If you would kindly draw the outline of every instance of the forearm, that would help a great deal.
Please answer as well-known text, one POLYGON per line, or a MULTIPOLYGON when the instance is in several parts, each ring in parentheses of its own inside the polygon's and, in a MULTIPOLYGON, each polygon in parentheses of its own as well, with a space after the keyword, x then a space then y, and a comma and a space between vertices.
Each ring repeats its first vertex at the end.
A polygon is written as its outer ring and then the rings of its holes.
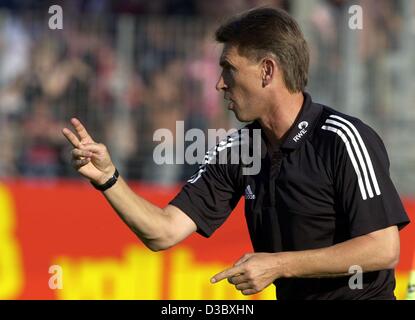
POLYGON ((363 272, 394 268, 399 258, 399 242, 397 243, 395 237, 387 238, 380 240, 369 235, 365 235, 335 245, 330 247, 320 249, 282 253, 286 256, 283 260, 284 265, 283 269, 283 277, 335 277, 349 274, 349 267, 356 265, 362 268, 363 272))
POLYGON ((105 197, 120 217, 129 227, 149 248, 153 250, 157 247, 164 247, 169 246, 164 242, 168 241, 167 232, 168 228, 169 218, 162 208, 157 207, 148 201, 134 193, 121 176, 115 185, 103 192, 105 197))
POLYGON ((217 274, 210 280, 213 284, 225 278, 244 294, 254 294, 259 292, 279 278, 312 278, 335 277, 349 275, 349 267, 357 265, 365 272, 394 268, 399 258, 399 236, 397 226, 392 226, 326 248, 293 252, 261 253, 246 254, 234 264, 234 266, 217 274))
MULTIPOLYGON (((180 209, 170 205, 162 209, 135 194, 128 186, 121 176, 117 182, 102 193, 120 217, 143 242, 148 247, 152 250, 156 251, 168 248, 173 245, 181 241, 197 229, 196 224, 180 209)), ((111 160, 109 153, 105 145, 95 142, 78 119, 74 118, 70 120, 78 135, 79 138, 70 130, 66 128, 62 129, 63 134, 74 147, 71 152, 72 156, 71 162, 74 168, 83 176, 92 182, 97 185, 103 185, 114 175, 115 167, 111 160)))

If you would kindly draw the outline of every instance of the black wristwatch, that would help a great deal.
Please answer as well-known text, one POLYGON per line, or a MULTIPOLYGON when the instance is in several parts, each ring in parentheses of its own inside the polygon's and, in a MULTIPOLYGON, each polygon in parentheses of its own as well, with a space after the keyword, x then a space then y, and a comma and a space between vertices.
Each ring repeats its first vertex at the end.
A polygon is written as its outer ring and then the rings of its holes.
POLYGON ((111 178, 105 182, 106 183, 100 185, 95 183, 91 181, 91 183, 96 189, 100 191, 104 191, 108 189, 114 185, 117 181, 119 176, 119 173, 117 169, 115 169, 115 171, 111 178))

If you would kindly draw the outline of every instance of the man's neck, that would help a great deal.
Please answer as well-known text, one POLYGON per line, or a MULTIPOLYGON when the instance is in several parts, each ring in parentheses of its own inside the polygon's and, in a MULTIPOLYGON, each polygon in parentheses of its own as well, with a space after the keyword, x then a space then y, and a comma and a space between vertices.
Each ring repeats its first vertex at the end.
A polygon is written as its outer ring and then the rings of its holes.
POLYGON ((277 96, 266 114, 258 120, 267 138, 270 147, 274 148, 281 144, 289 130, 291 128, 300 112, 304 101, 304 96, 302 92, 293 94, 286 92, 277 96))

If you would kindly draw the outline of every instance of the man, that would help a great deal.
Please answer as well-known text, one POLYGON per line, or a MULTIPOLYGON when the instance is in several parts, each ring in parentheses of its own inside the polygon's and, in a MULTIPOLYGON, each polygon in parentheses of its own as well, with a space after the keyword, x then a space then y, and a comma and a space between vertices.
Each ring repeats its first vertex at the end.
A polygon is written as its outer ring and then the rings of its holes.
POLYGON ((222 224, 244 193, 246 218, 255 253, 246 254, 230 268, 214 276, 210 281, 214 283, 226 279, 245 295, 258 293, 272 283, 276 283, 278 299, 394 299, 394 267, 398 264, 400 247, 398 229, 410 222, 389 176, 389 161, 382 141, 373 130, 359 120, 313 102, 305 91, 309 59, 308 47, 296 22, 284 11, 260 7, 232 19, 217 30, 216 39, 225 45, 219 62, 223 69, 216 88, 223 91, 231 109, 240 121, 253 122, 244 127, 251 132, 255 129, 262 129, 261 156, 261 171, 255 175, 242 174, 245 165, 211 161, 224 152, 233 153, 235 137, 208 153, 205 162, 167 207, 159 208, 133 193, 116 170, 104 145, 95 143, 77 119, 71 119, 79 138, 66 128, 62 131, 74 147, 72 152, 74 167, 100 190, 122 219, 152 251, 164 250, 177 244, 195 231, 208 237, 222 224), (350 267, 364 271, 360 290, 349 286, 350 267))

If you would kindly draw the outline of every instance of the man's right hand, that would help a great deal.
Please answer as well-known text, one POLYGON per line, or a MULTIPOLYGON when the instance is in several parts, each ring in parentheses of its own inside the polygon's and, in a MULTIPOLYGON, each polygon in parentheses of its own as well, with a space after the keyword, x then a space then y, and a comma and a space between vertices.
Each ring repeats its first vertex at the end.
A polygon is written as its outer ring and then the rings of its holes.
POLYGON ((78 136, 69 129, 65 127, 62 131, 63 134, 72 145, 74 147, 72 150, 72 158, 71 162, 73 166, 79 173, 93 182, 99 184, 103 184, 114 174, 115 168, 105 145, 95 142, 88 133, 86 129, 78 119, 72 117, 71 123, 75 129, 78 136))
MULTIPOLYGON (((194 221, 180 209, 172 205, 168 205, 163 209, 157 206, 137 195, 128 186, 121 176, 120 176, 116 184, 103 194, 122 219, 147 247, 154 251, 163 250, 168 248, 181 241, 197 230, 197 227, 194 221)), ((115 167, 112 162, 105 146, 94 141, 78 119, 72 118, 71 123, 76 130, 76 134, 66 128, 62 129, 63 134, 73 146, 72 155, 72 163, 75 169, 85 177, 98 184, 103 184, 115 173, 115 167)))

